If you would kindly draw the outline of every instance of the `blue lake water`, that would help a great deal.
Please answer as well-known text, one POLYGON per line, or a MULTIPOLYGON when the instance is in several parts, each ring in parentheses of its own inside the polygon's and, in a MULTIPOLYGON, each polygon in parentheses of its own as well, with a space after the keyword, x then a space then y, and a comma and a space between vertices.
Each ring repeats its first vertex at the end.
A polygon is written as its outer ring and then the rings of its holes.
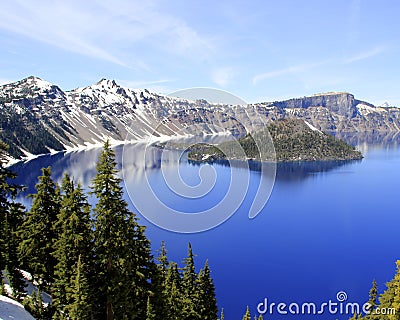
MULTIPOLYGON (((342 163, 338 162, 278 164, 276 180, 270 199, 260 214, 250 221, 248 214, 261 174, 255 167, 249 172, 250 184, 243 202, 231 218, 217 227, 207 231, 193 234, 184 234, 163 230, 141 217, 140 221, 147 226, 147 235, 151 240, 154 251, 158 248, 162 240, 166 241, 170 259, 181 263, 187 252, 187 243, 191 242, 196 254, 196 264, 199 269, 209 259, 216 288, 219 308, 224 308, 226 319, 241 319, 247 305, 255 312, 258 304, 267 298, 269 303, 291 303, 314 302, 317 306, 330 300, 337 302, 336 294, 340 291, 346 292, 349 302, 365 303, 372 280, 377 279, 380 293, 385 289, 384 284, 393 277, 395 270, 395 260, 400 259, 398 230, 400 223, 399 205, 400 153, 397 143, 380 145, 365 143, 363 149, 365 158, 361 161, 342 163)), ((168 168, 179 168, 182 177, 190 186, 200 183, 199 172, 200 166, 191 164, 176 151, 166 151, 162 160, 162 150, 150 149, 150 156, 143 160, 143 146, 132 146, 129 172, 126 186, 134 198, 135 191, 141 188, 147 179, 157 195, 166 205, 181 211, 196 212, 217 204, 228 190, 231 175, 245 175, 249 171, 239 165, 230 167, 222 164, 214 164, 213 169, 217 178, 209 193, 199 199, 189 200, 169 193, 163 174, 169 175, 168 168)), ((29 162, 17 164, 12 168, 19 174, 18 182, 26 185, 28 193, 32 191, 41 167, 52 165, 54 178, 59 181, 66 170, 87 188, 95 173, 95 164, 99 150, 94 150, 83 152, 45 156, 29 162)), ((331 314, 325 310, 324 315, 278 315, 275 309, 272 315, 266 314, 264 318, 273 319, 349 319, 349 314, 331 314)), ((122 147, 116 147, 116 153, 121 164, 122 147)), ((131 208, 136 211, 127 195, 131 208)))

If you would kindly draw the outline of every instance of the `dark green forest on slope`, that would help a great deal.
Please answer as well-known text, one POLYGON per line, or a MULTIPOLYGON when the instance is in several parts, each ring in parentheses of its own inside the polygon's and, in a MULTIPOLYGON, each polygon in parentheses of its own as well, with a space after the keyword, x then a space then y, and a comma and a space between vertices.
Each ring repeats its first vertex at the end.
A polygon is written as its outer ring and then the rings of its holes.
MULTIPOLYGON (((44 123, 35 118, 32 114, 28 113, 19 114, 5 105, 4 106, 0 100, 0 141, 2 141, 8 145, 8 154, 15 158, 20 158, 26 155, 20 149, 28 150, 34 154, 42 154, 49 153, 49 147, 55 150, 64 150, 64 146, 45 128, 44 123)), ((62 130, 58 128, 49 121, 47 121, 46 125, 55 132, 62 134, 62 130)), ((67 140, 70 140, 64 135, 62 136, 67 140)))

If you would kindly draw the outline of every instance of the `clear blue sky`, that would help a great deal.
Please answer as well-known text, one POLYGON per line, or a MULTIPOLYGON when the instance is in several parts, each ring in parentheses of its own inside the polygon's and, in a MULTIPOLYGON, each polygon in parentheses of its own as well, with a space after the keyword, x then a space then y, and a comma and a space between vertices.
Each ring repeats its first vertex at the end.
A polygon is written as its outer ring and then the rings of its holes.
POLYGON ((115 79, 122 85, 137 88, 147 88, 163 93, 191 87, 211 87, 227 90, 249 102, 270 101, 328 91, 348 91, 363 99, 379 104, 385 101, 400 107, 400 1, 324 0, 239 1, 233 0, 203 1, 146 0, 80 1, 38 1, 2 0, 0 15, 0 83, 17 80, 34 74, 67 90, 92 84, 103 78, 115 79))

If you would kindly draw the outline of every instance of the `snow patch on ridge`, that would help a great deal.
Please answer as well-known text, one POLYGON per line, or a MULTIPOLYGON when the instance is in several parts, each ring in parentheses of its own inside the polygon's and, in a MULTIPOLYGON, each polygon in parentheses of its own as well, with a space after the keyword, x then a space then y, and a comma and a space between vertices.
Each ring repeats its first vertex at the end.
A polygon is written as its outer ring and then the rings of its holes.
POLYGON ((356 107, 360 114, 364 115, 365 116, 370 114, 376 112, 376 108, 374 108, 365 104, 359 103, 356 107))
POLYGON ((313 131, 316 131, 322 134, 322 132, 318 129, 312 125, 308 122, 304 120, 304 121, 309 128, 313 131))

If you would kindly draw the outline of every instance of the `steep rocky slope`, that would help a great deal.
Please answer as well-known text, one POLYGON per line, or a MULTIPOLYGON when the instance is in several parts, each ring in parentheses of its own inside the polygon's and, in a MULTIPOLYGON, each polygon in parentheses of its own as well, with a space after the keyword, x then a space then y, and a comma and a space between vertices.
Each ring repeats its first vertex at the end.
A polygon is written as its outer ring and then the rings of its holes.
POLYGON ((108 139, 114 142, 137 141, 153 138, 159 139, 178 136, 230 133, 239 136, 264 127, 266 122, 291 117, 303 119, 322 131, 353 132, 357 131, 366 132, 378 131, 383 132, 400 131, 400 109, 376 107, 369 103, 358 100, 348 93, 329 93, 277 102, 268 102, 246 105, 233 105, 211 104, 204 100, 193 101, 155 94, 145 89, 131 89, 120 86, 115 81, 103 79, 94 85, 65 92, 59 87, 37 77, 29 77, 20 81, 0 86, 0 139, 10 145, 10 152, 15 159, 32 154, 37 154, 82 147, 92 144, 99 144, 108 139))

